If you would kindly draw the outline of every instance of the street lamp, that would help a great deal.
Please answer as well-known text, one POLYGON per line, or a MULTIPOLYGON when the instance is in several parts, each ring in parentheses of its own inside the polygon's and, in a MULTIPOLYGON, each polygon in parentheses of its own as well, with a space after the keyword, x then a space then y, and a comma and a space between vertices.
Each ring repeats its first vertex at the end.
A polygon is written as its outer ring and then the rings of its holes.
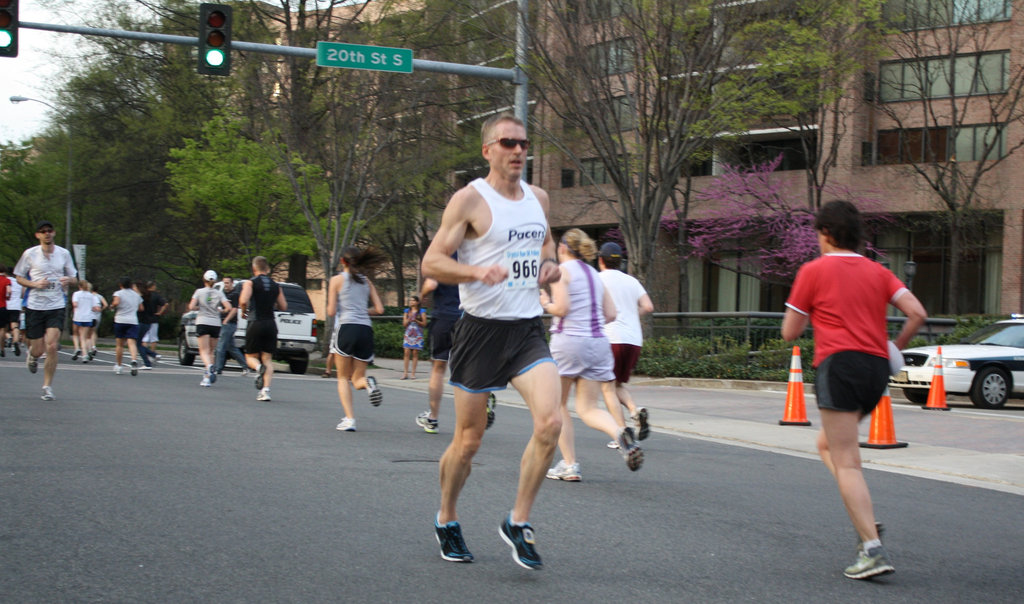
MULTIPOLYGON (((70 253, 72 246, 71 242, 72 210, 72 156, 71 131, 70 124, 66 124, 68 139, 67 180, 66 189, 66 214, 65 237, 65 247, 70 253)), ((9 98, 11 103, 16 104, 21 102, 30 101, 40 103, 63 115, 59 109, 50 103, 40 100, 16 95, 9 98)))
POLYGON ((904 263, 904 273, 906 277, 907 288, 912 291, 912 284, 914 277, 916 274, 917 263, 911 260, 909 260, 904 263))

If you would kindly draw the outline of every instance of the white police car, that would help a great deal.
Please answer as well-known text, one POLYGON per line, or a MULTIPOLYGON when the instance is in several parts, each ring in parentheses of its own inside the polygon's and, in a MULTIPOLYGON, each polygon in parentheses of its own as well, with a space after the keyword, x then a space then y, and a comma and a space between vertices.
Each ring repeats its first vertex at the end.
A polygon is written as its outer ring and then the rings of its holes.
MULTIPOLYGON (((942 361, 945 390, 947 394, 967 395, 975 406, 983 408, 999 408, 1004 406, 1009 398, 1024 398, 1024 319, 1014 318, 989 325, 964 338, 960 344, 942 346, 942 361)), ((903 350, 904 366, 890 381, 890 386, 901 389, 908 400, 920 404, 926 403, 937 361, 938 345, 903 350)))

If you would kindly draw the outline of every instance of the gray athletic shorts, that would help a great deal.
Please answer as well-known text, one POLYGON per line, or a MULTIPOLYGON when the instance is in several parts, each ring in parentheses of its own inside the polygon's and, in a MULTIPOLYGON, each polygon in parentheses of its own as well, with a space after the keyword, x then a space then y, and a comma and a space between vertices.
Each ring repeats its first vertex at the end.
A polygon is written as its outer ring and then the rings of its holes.
POLYGON ((605 337, 598 338, 585 336, 577 336, 558 333, 554 333, 551 337, 550 347, 552 355, 558 367, 559 376, 570 378, 579 378, 599 382, 611 381, 615 379, 614 371, 614 359, 609 340, 605 337))
POLYGON ((881 399, 889 380, 888 359, 856 351, 840 351, 829 356, 816 368, 815 381, 815 391, 818 408, 851 412, 859 412, 863 415, 870 414, 881 399))
POLYGON ((469 392, 487 392, 505 389, 512 378, 524 373, 543 362, 554 362, 545 338, 543 322, 540 317, 512 321, 484 319, 472 316, 467 313, 457 321, 452 332, 453 345, 450 355, 451 385, 469 392))

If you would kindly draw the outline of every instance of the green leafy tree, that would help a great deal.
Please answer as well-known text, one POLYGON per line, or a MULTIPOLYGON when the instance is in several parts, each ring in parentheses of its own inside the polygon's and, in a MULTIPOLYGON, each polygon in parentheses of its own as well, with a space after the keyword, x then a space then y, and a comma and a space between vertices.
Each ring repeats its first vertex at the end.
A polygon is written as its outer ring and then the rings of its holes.
POLYGON ((201 140, 185 139, 183 147, 170 150, 169 178, 172 194, 168 214, 186 225, 188 232, 199 236, 182 240, 179 245, 202 266, 219 266, 246 274, 251 257, 264 254, 272 263, 280 262, 295 253, 312 253, 313 249, 304 224, 292 198, 288 180, 279 171, 273 156, 264 145, 245 136, 242 122, 219 116, 206 123, 201 140), (216 247, 202 245, 206 241, 216 242, 216 247), (204 257, 208 253, 221 254, 213 257, 204 257))
POLYGON ((4 228, 0 230, 0 262, 6 263, 12 268, 24 250, 37 243, 33 234, 38 221, 44 218, 53 221, 60 231, 59 245, 63 246, 63 218, 65 214, 67 161, 65 136, 55 132, 53 137, 40 137, 30 144, 18 145, 0 145, 0 213, 3 217, 4 228))

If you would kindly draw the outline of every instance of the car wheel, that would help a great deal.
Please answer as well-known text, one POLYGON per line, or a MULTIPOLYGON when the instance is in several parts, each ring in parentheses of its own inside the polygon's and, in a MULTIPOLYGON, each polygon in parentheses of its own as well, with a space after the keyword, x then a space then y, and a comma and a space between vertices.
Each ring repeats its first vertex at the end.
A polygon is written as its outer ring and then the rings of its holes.
POLYGON ((912 403, 922 405, 926 404, 929 392, 928 390, 914 389, 903 389, 902 391, 905 398, 912 403))
POLYGON ((189 352, 186 338, 184 333, 180 333, 178 339, 178 355, 179 363, 184 366, 192 366, 195 359, 195 354, 189 352))
POLYGON ((289 359, 288 362, 291 373, 296 374, 305 374, 307 370, 308 366, 308 357, 302 357, 304 358, 293 359, 289 359))
POLYGON ((970 398, 973 404, 980 408, 994 409, 1003 407, 1007 401, 1011 387, 1009 378, 1005 371, 997 367, 987 367, 979 371, 974 380, 970 394, 970 398))

